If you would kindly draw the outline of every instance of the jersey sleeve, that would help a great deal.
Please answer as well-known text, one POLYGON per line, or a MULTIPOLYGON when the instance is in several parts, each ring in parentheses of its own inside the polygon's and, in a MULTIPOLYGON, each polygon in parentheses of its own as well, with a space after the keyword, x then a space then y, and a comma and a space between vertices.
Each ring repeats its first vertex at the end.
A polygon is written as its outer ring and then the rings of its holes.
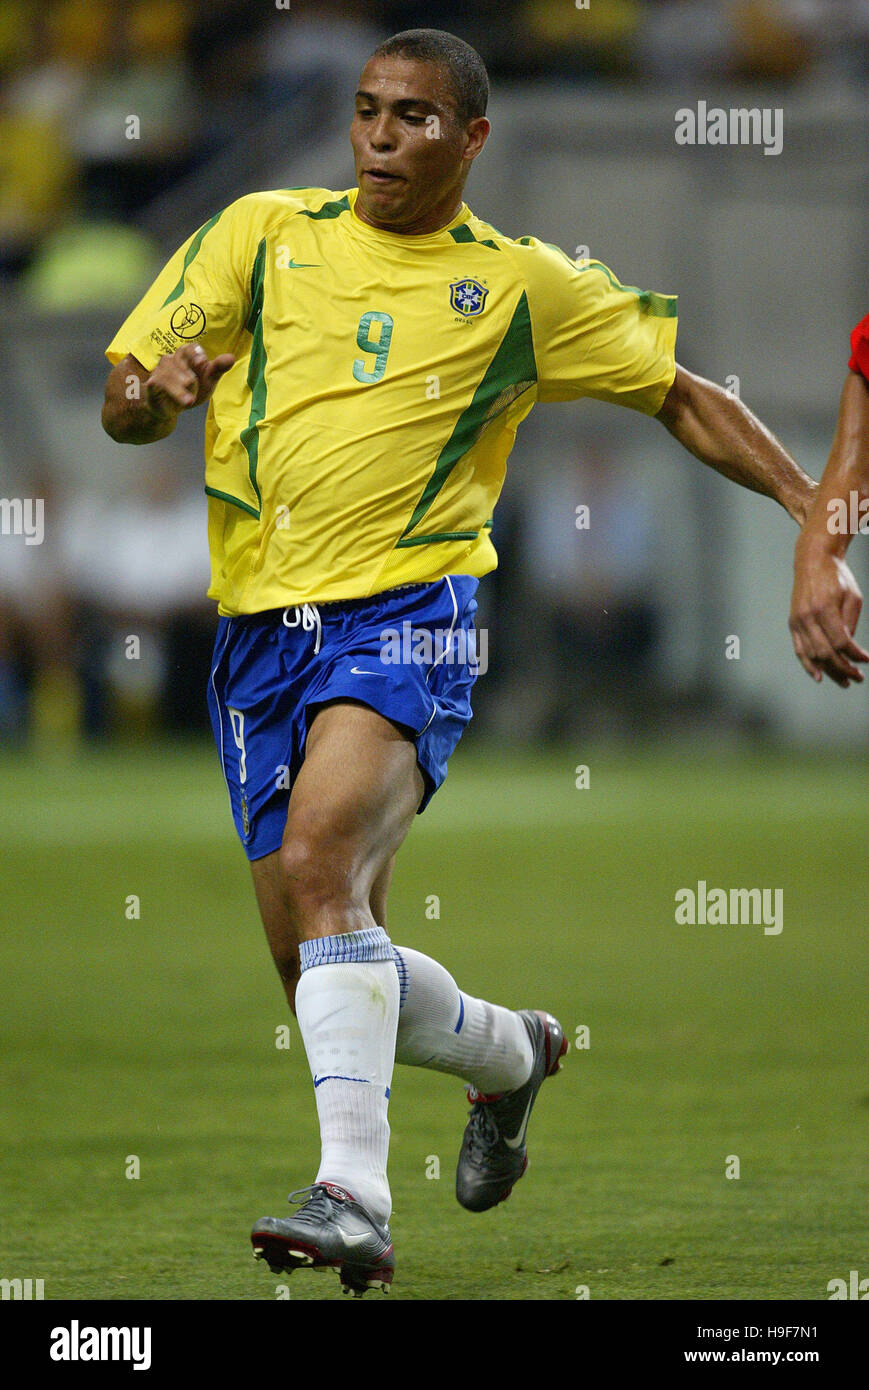
POLYGON ((105 354, 114 365, 130 353, 150 372, 164 355, 173 353, 186 343, 199 343, 210 358, 222 352, 233 351, 251 308, 250 277, 253 259, 247 229, 250 223, 241 200, 212 217, 175 252, 108 346, 105 354))
POLYGON ((850 370, 861 375, 869 382, 869 313, 855 326, 850 335, 851 356, 848 364, 850 370))
POLYGON ((532 253, 526 261, 526 279, 538 377, 538 400, 545 401, 568 400, 586 396, 629 407, 651 415, 658 412, 675 377, 675 345, 677 321, 677 297, 622 285, 608 267, 596 260, 573 261, 559 248, 527 237, 520 243, 532 253))

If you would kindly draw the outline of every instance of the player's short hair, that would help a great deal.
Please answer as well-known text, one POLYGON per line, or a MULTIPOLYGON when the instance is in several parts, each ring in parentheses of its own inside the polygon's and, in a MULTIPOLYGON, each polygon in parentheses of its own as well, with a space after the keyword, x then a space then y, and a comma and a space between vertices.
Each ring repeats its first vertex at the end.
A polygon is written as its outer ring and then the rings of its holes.
POLYGON ((457 36, 442 30, 419 28, 402 31, 384 42, 374 52, 373 57, 402 56, 439 65, 448 70, 456 99, 455 109, 458 120, 464 125, 473 119, 486 115, 489 92, 489 82, 486 67, 475 49, 457 36))

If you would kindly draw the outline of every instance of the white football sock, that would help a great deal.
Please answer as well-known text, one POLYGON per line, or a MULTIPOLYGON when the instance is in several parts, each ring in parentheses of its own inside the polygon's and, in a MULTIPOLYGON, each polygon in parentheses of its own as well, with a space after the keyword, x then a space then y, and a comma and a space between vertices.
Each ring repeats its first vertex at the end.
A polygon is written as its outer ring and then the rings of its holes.
POLYGON ((392 948, 401 989, 401 1002, 394 1060, 405 1064, 425 1067, 459 1076, 485 1095, 517 1089, 529 1079, 533 1063, 533 1048, 527 1029, 518 1013, 462 993, 447 970, 436 961, 415 950, 406 947, 392 948))
POLYGON ((328 1181, 348 1190, 379 1224, 387 1222, 392 1208, 386 1171, 389 1139, 387 1108, 392 1075, 399 1002, 399 986, 389 938, 380 927, 300 943, 301 975, 296 996, 296 1015, 314 1082, 321 1137, 321 1160, 316 1182, 328 1181))

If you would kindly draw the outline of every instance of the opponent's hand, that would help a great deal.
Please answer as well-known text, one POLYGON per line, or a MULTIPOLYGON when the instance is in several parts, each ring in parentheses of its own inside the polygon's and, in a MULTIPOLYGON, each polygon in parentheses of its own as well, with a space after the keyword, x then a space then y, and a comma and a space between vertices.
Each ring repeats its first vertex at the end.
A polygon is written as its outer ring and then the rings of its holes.
POLYGON ((824 674, 846 689, 852 680, 863 682, 863 674, 853 663, 869 661, 869 654, 855 642, 853 636, 862 606, 862 594, 850 569, 844 560, 828 553, 801 552, 798 545, 789 624, 796 655, 809 675, 820 683, 824 674))
POLYGON ((197 406, 208 400, 221 376, 232 367, 235 361, 233 354, 220 354, 211 361, 199 344, 185 344, 173 354, 163 356, 145 383, 144 396, 146 404, 154 416, 161 419, 169 418, 184 410, 197 406))

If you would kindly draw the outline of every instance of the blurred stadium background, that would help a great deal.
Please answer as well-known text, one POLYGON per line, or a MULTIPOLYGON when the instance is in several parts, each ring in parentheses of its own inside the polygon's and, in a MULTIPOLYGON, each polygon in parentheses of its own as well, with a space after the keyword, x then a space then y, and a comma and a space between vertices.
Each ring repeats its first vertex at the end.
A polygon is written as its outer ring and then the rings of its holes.
MULTIPOLYGON (((208 738, 204 694, 215 616, 208 602, 201 411, 184 417, 171 439, 143 450, 119 449, 100 430, 106 344, 168 254, 219 207, 259 187, 353 185, 348 129, 355 79, 374 45, 412 25, 449 28, 477 46, 491 70, 493 135, 465 191, 472 210, 510 236, 532 234, 604 260, 624 283, 680 294, 679 361, 719 382, 738 377, 740 394, 816 478, 829 450, 853 325, 869 306, 866 208, 868 0, 546 0, 421 3, 295 0, 287 10, 264 0, 0 0, 0 497, 44 499, 44 543, 0 534, 0 790, 4 803, 5 1051, 7 1066, 5 1190, 20 1218, 4 1240, 2 1274, 51 1272, 55 1296, 216 1296, 178 1244, 179 1195, 218 1201, 207 1243, 227 1297, 252 1296, 235 1270, 236 1216, 287 1180, 285 1142, 269 1116, 276 1085, 298 1100, 303 1151, 313 1159, 313 1118, 303 1068, 278 1078, 270 1029, 284 1018, 208 738), (697 104, 782 108, 784 148, 677 146, 674 111, 697 104), (128 1151, 160 1154, 158 1195, 115 1180, 128 1151), (139 972, 127 970, 126 894, 144 893, 139 972), (134 1216, 144 1260, 110 1250, 117 1203, 134 1216), (253 1164, 244 1105, 261 1118, 253 1164), (141 660, 124 659, 128 633, 142 638, 141 660)), ((521 1007, 523 982, 577 1025, 592 1015, 610 1040, 577 1120, 549 1133, 563 1194, 577 1182, 575 1153, 590 1155, 575 1199, 602 1266, 593 1297, 824 1297, 825 1280, 848 1269, 859 1148, 853 1107, 863 1027, 858 985, 865 898, 867 692, 813 686, 793 658, 787 626, 794 527, 774 503, 743 492, 691 460, 654 422, 590 402, 539 408, 521 430, 493 531, 502 564, 482 585, 479 622, 489 630, 489 663, 450 780, 405 851, 394 889, 395 936, 424 949, 433 931, 466 987, 521 1007), (782 942, 683 947, 647 927, 675 888, 718 870, 718 882, 785 884, 793 910, 782 942), (736 1215, 722 1195, 722 1154, 758 1135, 768 1183, 736 1215), (608 766, 606 795, 574 820, 573 764, 608 766), (515 930, 542 913, 550 950, 521 957, 515 930), (468 920, 512 948, 487 963, 468 932, 468 920), (442 924, 426 922, 421 904, 455 884, 442 924), (723 1113, 703 1099, 725 1071, 723 1113), (733 1018, 748 1020, 731 1075, 733 1018), (591 530, 574 526, 580 504, 591 507, 591 530)), ((438 1284, 415 1245, 417 1296, 572 1297, 576 1241, 528 1180, 534 1234, 525 1271, 562 1270, 557 1295, 513 1266, 501 1285, 438 1284)), ((423 1113, 449 1153, 457 1116, 444 1120, 441 1079, 415 1076, 395 1104, 395 1179, 406 1226, 413 1228, 423 1163, 411 1140, 423 1113)), ((445 1183, 441 1231, 454 1271, 468 1258, 445 1183)), ((504 1236, 474 1231, 480 1259, 502 1261, 504 1236)), ((865 590, 869 571, 859 542, 852 563, 865 590)))
MULTIPOLYGON (((623 282, 680 294, 679 360, 722 383, 737 377, 741 394, 816 477, 825 462, 847 358, 847 331, 867 307, 865 80, 869 27, 867 0, 597 0, 584 12, 566 0, 479 0, 474 5, 294 0, 290 11, 265 2, 168 0, 0 0, 0 313, 0 496, 45 499, 45 544, 0 537, 0 735, 105 738, 137 719, 174 732, 203 727, 202 676, 214 618, 202 597, 207 571, 201 480, 201 416, 189 416, 169 441, 141 453, 117 448, 99 428, 105 344, 166 256, 215 210, 248 190, 313 183, 342 189, 354 181, 347 131, 352 86, 369 51, 388 33, 417 23, 455 29, 479 47, 491 70, 493 135, 467 186, 471 208, 511 236, 531 233, 606 261, 623 282), (700 99, 711 105, 782 107, 785 148, 775 157, 756 147, 677 146, 673 112, 700 99), (126 661, 115 637, 134 621, 143 637, 142 660, 126 661)), ((502 565, 483 587, 481 620, 490 630, 490 671, 478 686, 475 733, 550 739, 572 731, 630 737, 652 724, 673 734, 712 727, 773 739, 866 742, 869 728, 865 699, 811 686, 796 667, 786 626, 793 527, 774 504, 739 491, 685 457, 663 430, 629 413, 581 402, 537 411, 520 432, 494 531, 502 565), (578 534, 574 508, 586 503, 597 522, 578 534), (740 659, 725 659, 725 639, 740 637, 740 659), (530 642, 541 663, 522 660, 530 642)))

